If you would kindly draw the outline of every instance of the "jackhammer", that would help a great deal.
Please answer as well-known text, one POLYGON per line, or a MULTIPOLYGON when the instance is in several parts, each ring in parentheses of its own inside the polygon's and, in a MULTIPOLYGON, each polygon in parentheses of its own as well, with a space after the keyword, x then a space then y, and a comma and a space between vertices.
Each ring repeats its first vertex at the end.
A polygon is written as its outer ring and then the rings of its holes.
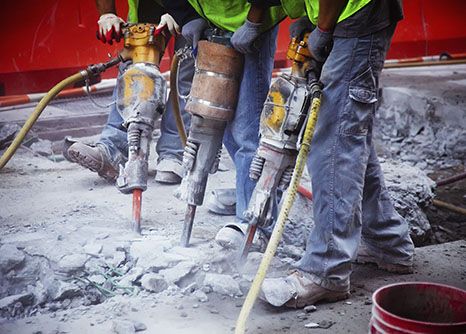
POLYGON ((117 108, 123 119, 127 130, 128 150, 128 160, 124 166, 120 165, 119 177, 117 179, 117 187, 123 194, 133 193, 132 228, 137 233, 141 233, 141 214, 142 194, 147 188, 148 160, 150 142, 155 123, 165 109, 166 93, 166 82, 159 70, 159 65, 166 43, 165 37, 156 30, 156 26, 152 24, 130 24, 125 26, 123 30, 125 59, 131 59, 132 63, 124 71, 117 84, 117 108))
POLYGON ((249 223, 246 237, 240 250, 239 264, 244 263, 253 242, 254 236, 258 227, 264 228, 269 226, 274 222, 277 203, 277 190, 283 192, 288 188, 295 166, 299 148, 307 119, 309 115, 309 107, 311 103, 311 86, 308 81, 313 68, 311 55, 307 47, 308 33, 303 36, 293 38, 288 46, 287 58, 293 61, 290 75, 282 74, 272 83, 262 111, 260 123, 260 140, 259 145, 250 167, 250 179, 258 180, 250 200, 245 216, 249 223))
POLYGON ((230 41, 231 33, 225 32, 219 29, 209 29, 206 34, 206 40, 199 41, 196 62, 196 67, 190 94, 186 104, 185 110, 192 114, 190 129, 183 157, 183 166, 185 173, 177 195, 178 198, 187 202, 187 207, 181 239, 181 244, 184 248, 188 246, 197 207, 203 204, 208 175, 217 172, 220 159, 224 132, 227 122, 232 119, 236 108, 240 77, 242 73, 243 63, 243 56, 231 47, 230 41))

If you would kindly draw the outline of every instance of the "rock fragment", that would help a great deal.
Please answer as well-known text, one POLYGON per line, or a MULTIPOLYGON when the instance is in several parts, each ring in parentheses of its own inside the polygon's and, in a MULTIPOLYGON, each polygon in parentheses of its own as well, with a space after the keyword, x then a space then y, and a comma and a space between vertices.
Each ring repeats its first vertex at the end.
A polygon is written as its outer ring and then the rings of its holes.
POLYGON ((141 286, 145 289, 152 292, 157 293, 161 292, 168 288, 168 284, 165 279, 162 275, 153 273, 149 273, 142 276, 141 281, 141 286))
POLYGON ((65 273, 70 274, 83 269, 88 259, 88 256, 84 254, 73 254, 69 255, 66 255, 59 260, 58 265, 58 270, 61 272, 65 273))
POLYGON ((233 296, 242 296, 239 284, 231 276, 222 274, 207 273, 204 280, 204 285, 211 287, 214 292, 224 295, 233 296))
POLYGON ((132 334, 137 332, 133 323, 127 320, 114 320, 111 329, 112 333, 119 334, 132 334))
POLYGON ((15 246, 11 244, 6 244, 0 247, 0 270, 5 273, 15 268, 24 262, 25 258, 25 254, 15 246))

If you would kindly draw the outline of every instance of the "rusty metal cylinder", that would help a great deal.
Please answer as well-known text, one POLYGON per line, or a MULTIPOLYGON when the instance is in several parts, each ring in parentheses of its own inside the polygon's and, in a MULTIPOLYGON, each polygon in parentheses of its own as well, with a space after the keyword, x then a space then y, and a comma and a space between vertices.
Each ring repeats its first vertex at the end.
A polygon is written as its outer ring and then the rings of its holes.
POLYGON ((232 48, 221 44, 203 40, 198 43, 198 51, 195 74, 193 80, 190 94, 186 106, 186 110, 191 113, 205 118, 223 121, 228 121, 233 118, 237 103, 240 82, 243 69, 243 56, 232 48))

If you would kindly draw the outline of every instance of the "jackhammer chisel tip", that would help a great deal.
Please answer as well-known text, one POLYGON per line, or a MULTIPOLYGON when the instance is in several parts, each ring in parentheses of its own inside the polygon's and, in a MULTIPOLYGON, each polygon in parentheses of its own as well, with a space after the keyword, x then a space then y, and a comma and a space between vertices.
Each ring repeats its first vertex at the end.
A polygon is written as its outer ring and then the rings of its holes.
POLYGON ((196 205, 194 205, 188 204, 186 211, 185 216, 182 234, 181 239, 181 246, 184 247, 188 247, 192 230, 196 209, 196 205))

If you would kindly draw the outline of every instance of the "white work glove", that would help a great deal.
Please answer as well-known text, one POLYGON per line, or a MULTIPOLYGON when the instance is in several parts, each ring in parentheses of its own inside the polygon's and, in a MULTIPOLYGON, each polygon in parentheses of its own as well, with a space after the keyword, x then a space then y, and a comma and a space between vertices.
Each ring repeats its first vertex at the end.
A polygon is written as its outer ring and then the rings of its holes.
POLYGON ((125 21, 116 15, 112 13, 108 13, 100 16, 98 21, 98 25, 97 38, 103 42, 112 45, 113 41, 119 42, 122 36, 121 29, 121 24, 125 23, 125 21))
POLYGON ((167 14, 165 14, 161 16, 160 22, 157 27, 156 30, 161 30, 165 28, 166 27, 172 35, 180 34, 181 33, 181 29, 180 27, 171 15, 167 14))

